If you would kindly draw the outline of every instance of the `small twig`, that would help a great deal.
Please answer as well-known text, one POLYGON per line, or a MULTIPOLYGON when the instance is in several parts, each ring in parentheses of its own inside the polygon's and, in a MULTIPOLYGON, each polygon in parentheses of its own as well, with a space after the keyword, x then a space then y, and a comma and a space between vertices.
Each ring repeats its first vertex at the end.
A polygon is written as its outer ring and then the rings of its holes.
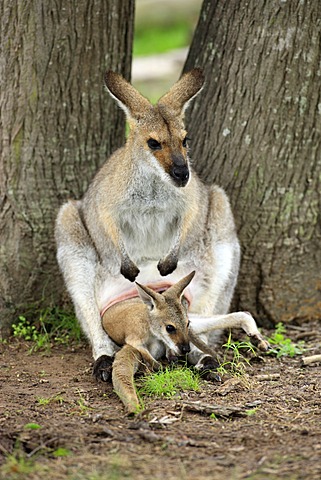
POLYGON ((40 450, 46 448, 51 443, 56 442, 54 441, 58 440, 58 437, 57 437, 50 439, 43 443, 27 454, 26 456, 29 458, 31 457, 40 450))
POLYGON ((139 437, 140 437, 144 440, 152 443, 156 442, 163 441, 163 437, 154 433, 153 431, 141 430, 139 430, 138 433, 139 437))
POLYGON ((297 326, 295 325, 287 324, 286 327, 288 329, 300 331, 305 332, 303 331, 308 331, 308 327, 297 326))
POLYGON ((302 363, 304 366, 308 365, 312 363, 321 362, 321 354, 317 354, 319 355, 314 355, 306 357, 302 357, 302 363))
POLYGON ((319 333, 318 331, 314 330, 310 331, 307 331, 299 333, 295 335, 295 340, 299 340, 303 338, 313 337, 318 335, 319 333))
POLYGON ((0 444, 0 450, 6 455, 9 453, 7 449, 3 446, 0 444))
POLYGON ((183 401, 182 405, 185 409, 196 412, 209 415, 213 414, 218 416, 227 417, 233 415, 241 415, 245 413, 245 408, 242 406, 228 406, 208 404, 199 402, 183 401))
POLYGON ((278 373, 272 373, 270 374, 264 374, 256 375, 254 378, 260 381, 271 381, 280 378, 280 374, 278 373))

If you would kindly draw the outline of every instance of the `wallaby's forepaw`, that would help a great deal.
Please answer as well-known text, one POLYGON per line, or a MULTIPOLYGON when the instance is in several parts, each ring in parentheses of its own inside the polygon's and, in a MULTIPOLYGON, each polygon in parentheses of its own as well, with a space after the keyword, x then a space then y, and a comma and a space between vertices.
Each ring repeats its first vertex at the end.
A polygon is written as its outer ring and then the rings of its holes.
POLYGON ((155 371, 156 372, 162 369, 162 364, 156 360, 152 361, 146 361, 146 359, 144 359, 145 368, 151 372, 155 371))
POLYGON ((134 282, 140 271, 136 265, 132 262, 131 261, 127 261, 121 264, 121 269, 120 271, 123 276, 127 279, 132 282, 134 282))
POLYGON ((178 363, 179 359, 180 358, 176 355, 171 353, 167 355, 167 359, 169 363, 175 364, 178 363))
POLYGON ((152 370, 158 372, 156 371, 160 371, 162 368, 162 364, 159 362, 153 362, 152 366, 152 370))
POLYGON ((93 368, 93 372, 92 372, 97 381, 100 380, 105 381, 103 382, 111 381, 112 373, 112 369, 113 359, 114 358, 107 355, 101 355, 95 362, 93 368))
POLYGON ((177 267, 178 260, 176 256, 169 255, 164 259, 159 261, 157 267, 159 271, 162 276, 166 276, 173 272, 177 267))
POLYGON ((221 382, 221 378, 216 369, 220 366, 218 362, 214 357, 207 355, 206 356, 202 358, 197 366, 198 370, 204 379, 217 382, 221 382))

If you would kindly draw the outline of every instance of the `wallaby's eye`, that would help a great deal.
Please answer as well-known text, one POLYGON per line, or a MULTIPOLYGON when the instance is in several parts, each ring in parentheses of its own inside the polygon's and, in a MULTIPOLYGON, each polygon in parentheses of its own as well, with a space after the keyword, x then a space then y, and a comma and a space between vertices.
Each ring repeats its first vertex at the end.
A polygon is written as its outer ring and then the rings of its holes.
POLYGON ((186 136, 183 140, 182 144, 185 149, 187 146, 187 142, 191 139, 186 136))
POLYGON ((166 331, 171 334, 175 333, 176 331, 176 329, 173 325, 169 324, 166 327, 166 331))
POLYGON ((162 148, 161 143, 160 143, 156 140, 152 138, 150 138, 147 142, 148 145, 151 150, 160 150, 162 148))

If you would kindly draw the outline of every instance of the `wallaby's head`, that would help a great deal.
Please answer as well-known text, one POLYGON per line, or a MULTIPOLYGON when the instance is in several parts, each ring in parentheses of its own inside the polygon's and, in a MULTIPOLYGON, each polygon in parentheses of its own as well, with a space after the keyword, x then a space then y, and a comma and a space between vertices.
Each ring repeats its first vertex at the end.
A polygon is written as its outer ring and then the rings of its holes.
POLYGON ((105 76, 105 83, 110 94, 114 97, 125 112, 131 128, 127 143, 133 154, 150 165, 165 181, 169 181, 178 187, 186 186, 190 177, 188 154, 188 140, 183 121, 184 112, 189 103, 200 91, 204 82, 204 77, 201 69, 194 69, 186 73, 154 106, 120 75, 113 72, 107 72, 105 76))
POLYGON ((138 292, 142 300, 147 306, 149 310, 150 327, 153 334, 164 343, 168 350, 177 355, 185 355, 190 351, 188 326, 189 322, 187 314, 188 308, 188 302, 184 296, 184 291, 196 273, 194 271, 172 286, 167 290, 161 294, 145 286, 141 285, 136 282, 138 292))

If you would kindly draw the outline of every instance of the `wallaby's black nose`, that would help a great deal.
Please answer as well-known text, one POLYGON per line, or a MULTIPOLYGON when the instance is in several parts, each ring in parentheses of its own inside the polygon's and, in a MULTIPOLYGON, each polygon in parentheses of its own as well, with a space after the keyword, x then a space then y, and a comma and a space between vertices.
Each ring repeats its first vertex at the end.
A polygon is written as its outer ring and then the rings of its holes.
POLYGON ((188 344, 185 344, 181 345, 180 349, 183 355, 189 353, 190 351, 190 345, 188 344))
POLYGON ((178 186, 184 186, 188 183, 189 177, 189 170, 187 166, 183 165, 184 166, 173 166, 172 170, 171 171, 171 175, 175 182, 178 186))

